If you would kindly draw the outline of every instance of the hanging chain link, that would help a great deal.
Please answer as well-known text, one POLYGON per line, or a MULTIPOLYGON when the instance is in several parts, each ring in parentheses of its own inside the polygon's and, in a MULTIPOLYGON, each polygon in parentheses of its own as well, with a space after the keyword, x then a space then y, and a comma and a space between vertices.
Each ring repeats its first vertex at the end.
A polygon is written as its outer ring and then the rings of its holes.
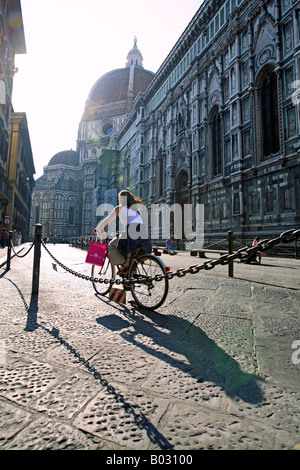
POLYGON ((167 277, 171 279, 175 276, 182 277, 189 273, 190 274, 195 274, 202 270, 209 270, 213 268, 218 265, 227 265, 237 259, 241 261, 247 261, 250 256, 259 252, 264 252, 268 251, 278 244, 285 243, 283 244, 290 243, 296 240, 300 237, 300 229, 296 230, 292 229, 282 233, 279 237, 272 239, 266 239, 259 242, 256 246, 252 247, 248 247, 248 246, 241 248, 232 254, 225 254, 214 260, 209 260, 205 262, 201 265, 193 265, 188 268, 184 269, 180 269, 175 272, 171 272, 167 273, 167 277))
POLYGON ((165 278, 170 279, 183 277, 187 274, 196 274, 202 270, 210 270, 214 268, 218 265, 228 265, 237 259, 241 261, 247 261, 250 256, 259 252, 267 252, 275 246, 279 244, 286 244, 297 240, 300 236, 300 229, 296 230, 291 229, 291 230, 286 231, 276 238, 263 240, 253 247, 244 246, 232 254, 225 254, 216 259, 207 261, 200 265, 194 264, 187 268, 181 268, 173 272, 167 272, 164 274, 160 274, 153 276, 139 276, 138 278, 124 279, 119 279, 97 278, 79 273, 69 268, 57 260, 48 249, 42 240, 41 243, 55 263, 68 272, 75 276, 85 280, 107 284, 128 285, 144 281, 149 281, 153 280, 157 281, 161 281, 165 278))
POLYGON ((15 255, 16 256, 20 258, 24 258, 31 250, 33 247, 35 243, 34 241, 32 244, 27 251, 27 252, 22 255, 20 255, 16 252, 14 248, 15 248, 11 242, 11 247, 15 255))

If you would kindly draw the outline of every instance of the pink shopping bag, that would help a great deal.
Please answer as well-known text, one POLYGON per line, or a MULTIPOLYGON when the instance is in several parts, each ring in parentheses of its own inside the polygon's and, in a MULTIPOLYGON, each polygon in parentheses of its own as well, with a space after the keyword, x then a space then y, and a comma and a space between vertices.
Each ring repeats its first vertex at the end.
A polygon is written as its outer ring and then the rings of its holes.
POLYGON ((102 266, 103 264, 104 259, 107 246, 106 244, 102 244, 97 242, 90 242, 90 243, 87 255, 85 262, 91 264, 102 266))

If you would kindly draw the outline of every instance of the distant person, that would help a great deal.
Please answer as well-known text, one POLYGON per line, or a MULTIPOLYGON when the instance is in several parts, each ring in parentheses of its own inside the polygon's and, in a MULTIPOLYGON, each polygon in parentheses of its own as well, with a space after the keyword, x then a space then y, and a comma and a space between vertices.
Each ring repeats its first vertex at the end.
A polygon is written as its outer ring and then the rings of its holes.
POLYGON ((12 235, 12 242, 13 246, 16 246, 18 237, 18 234, 16 230, 14 228, 12 235))
POLYGON ((1 244, 2 248, 5 248, 7 246, 8 234, 7 230, 4 228, 3 227, 1 234, 1 244))
MULTIPOLYGON (((262 257, 262 253, 259 251, 256 253, 255 254, 255 260, 253 261, 256 261, 256 255, 258 256, 258 263, 261 264, 262 257)), ((257 246, 260 241, 260 237, 257 236, 253 241, 252 246, 253 247, 257 246)))
POLYGON ((168 238, 165 243, 166 243, 166 248, 169 254, 170 254, 171 250, 173 253, 173 254, 177 254, 177 253, 173 247, 172 242, 170 238, 168 238))
POLYGON ((22 241, 22 236, 20 232, 19 231, 17 238, 17 246, 20 246, 22 241))

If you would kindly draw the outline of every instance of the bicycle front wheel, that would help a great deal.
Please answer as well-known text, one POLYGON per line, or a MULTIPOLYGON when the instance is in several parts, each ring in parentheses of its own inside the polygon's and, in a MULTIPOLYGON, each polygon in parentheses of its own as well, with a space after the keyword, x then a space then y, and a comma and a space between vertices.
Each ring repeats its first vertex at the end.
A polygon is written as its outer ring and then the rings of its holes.
POLYGON ((163 276, 167 273, 165 267, 161 260, 151 254, 147 254, 140 257, 134 261, 131 267, 128 278, 136 280, 131 286, 131 292, 134 299, 138 306, 150 310, 154 310, 162 305, 166 298, 168 291, 168 280, 165 276, 161 280, 153 279, 156 276, 163 276))
POLYGON ((107 255, 102 266, 92 265, 91 277, 96 278, 101 278, 107 280, 104 282, 98 282, 92 281, 93 289, 100 295, 105 295, 109 292, 110 286, 109 279, 115 279, 115 269, 109 259, 107 255))

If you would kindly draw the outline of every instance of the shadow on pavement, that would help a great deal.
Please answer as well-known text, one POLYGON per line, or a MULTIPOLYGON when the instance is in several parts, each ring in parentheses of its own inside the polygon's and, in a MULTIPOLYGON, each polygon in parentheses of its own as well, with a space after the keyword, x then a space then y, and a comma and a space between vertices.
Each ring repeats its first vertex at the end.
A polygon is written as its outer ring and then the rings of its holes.
POLYGON ((299 291, 299 289, 294 287, 289 287, 284 285, 280 285, 272 283, 269 283, 251 279, 252 280, 250 280, 246 278, 239 277, 235 277, 236 280, 239 280, 248 282, 261 285, 273 287, 294 291, 299 291))
POLYGON ((77 350, 59 335, 59 330, 52 326, 52 330, 38 323, 38 295, 31 295, 30 305, 28 305, 24 296, 17 284, 7 277, 5 277, 6 271, 0 275, 0 278, 4 278, 14 286, 20 297, 27 313, 27 319, 24 331, 32 332, 40 328, 52 336, 74 356, 80 363, 84 365, 87 369, 102 386, 106 388, 107 392, 111 395, 113 395, 116 402, 121 404, 125 410, 127 412, 132 415, 134 422, 138 427, 146 432, 148 437, 151 442, 159 446, 160 449, 165 450, 171 450, 173 447, 169 441, 163 436, 141 411, 136 411, 136 407, 132 405, 111 385, 101 375, 77 350))
POLYGON ((98 318, 96 322, 113 331, 123 330, 119 335, 145 352, 163 361, 173 367, 192 377, 200 383, 213 383, 219 386, 230 397, 238 397, 244 401, 250 403, 257 404, 263 401, 263 395, 258 383, 264 379, 252 374, 246 373, 242 371, 239 364, 200 329, 184 319, 174 315, 162 314, 151 311, 135 308, 131 310, 124 306, 119 305, 118 312, 125 314, 125 319, 118 315, 113 314, 98 318), (184 355, 188 362, 182 361, 174 357, 173 353, 184 355), (148 340, 144 341, 146 336, 148 340))

